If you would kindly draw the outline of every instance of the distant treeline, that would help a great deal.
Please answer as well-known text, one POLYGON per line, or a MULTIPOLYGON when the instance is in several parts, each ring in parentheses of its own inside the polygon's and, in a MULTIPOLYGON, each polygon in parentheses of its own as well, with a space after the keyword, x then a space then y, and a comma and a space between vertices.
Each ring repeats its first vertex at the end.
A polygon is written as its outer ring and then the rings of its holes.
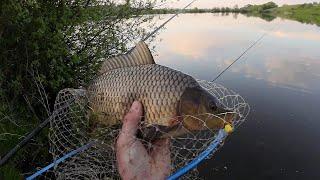
POLYGON ((269 2, 264 4, 258 5, 253 5, 249 4, 245 6, 239 8, 237 4, 233 8, 228 7, 224 7, 220 8, 217 7, 208 9, 200 9, 196 8, 190 9, 150 9, 145 11, 144 14, 164 14, 185 13, 241 13, 247 16, 253 16, 260 17, 266 20, 270 21, 278 17, 290 19, 298 21, 304 23, 320 25, 320 2, 307 3, 294 5, 284 5, 280 7, 274 2, 269 2))
POLYGON ((240 8, 234 8, 224 7, 220 8, 216 7, 217 8, 205 9, 194 8, 192 9, 153 9, 148 11, 148 14, 166 14, 183 13, 209 13, 230 12, 238 13, 243 12, 240 8))
POLYGON ((237 4, 233 7, 232 8, 228 7, 220 7, 222 8, 217 7, 211 8, 201 9, 194 7, 196 8, 190 9, 174 9, 170 8, 160 9, 151 9, 146 12, 149 14, 164 14, 183 13, 229 13, 247 13, 256 12, 260 13, 273 8, 277 8, 279 6, 275 3, 273 2, 269 2, 261 5, 253 5, 249 4, 243 7, 239 8, 237 4))
MULTIPOLYGON (((172 8, 154 9, 150 8, 146 9, 142 9, 130 8, 128 5, 127 11, 132 11, 133 16, 135 13, 133 12, 139 12, 139 14, 164 14, 187 13, 239 13, 244 14, 247 16, 251 16, 260 17, 266 20, 270 21, 278 17, 290 19, 298 21, 303 23, 316 24, 320 26, 320 2, 307 3, 294 5, 284 5, 280 7, 274 2, 269 2, 264 4, 258 5, 253 5, 249 4, 243 7, 239 7, 236 5, 233 7, 218 7, 202 9, 197 8, 189 9, 176 9, 172 8)), ((106 9, 110 9, 110 6, 97 6, 89 8, 88 13, 91 14, 90 17, 94 15, 97 17, 103 17, 105 13, 107 13, 106 9)), ((112 9, 117 8, 116 6, 113 6, 112 9)))
POLYGON ((315 24, 319 26, 320 26, 320 3, 318 3, 314 2, 314 3, 303 4, 297 5, 284 5, 281 7, 277 8, 269 13, 279 17, 295 20, 304 23, 311 24, 315 24))
POLYGON ((276 4, 272 2, 270 2, 265 4, 259 5, 248 5, 242 8, 240 8, 242 12, 249 16, 257 16, 263 18, 267 20, 271 20, 277 17, 278 17, 295 20, 303 23, 320 25, 320 3, 317 2, 300 4, 294 5, 284 5, 280 7, 276 4))

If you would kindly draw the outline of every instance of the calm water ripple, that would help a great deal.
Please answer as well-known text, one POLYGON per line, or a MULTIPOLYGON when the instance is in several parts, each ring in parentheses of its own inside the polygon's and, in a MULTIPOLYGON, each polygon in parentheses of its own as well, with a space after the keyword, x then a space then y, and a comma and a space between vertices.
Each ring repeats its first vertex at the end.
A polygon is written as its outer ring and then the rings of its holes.
POLYGON ((156 44, 156 62, 173 68, 189 74, 200 79, 211 80, 226 67, 245 49, 263 33, 268 30, 268 34, 261 42, 216 81, 221 84, 236 91, 244 97, 252 107, 252 111, 248 119, 237 132, 232 135, 221 150, 215 154, 214 158, 199 167, 200 173, 205 179, 247 179, 319 179, 320 146, 319 142, 320 134, 319 128, 320 86, 320 26, 302 24, 291 20, 276 19, 270 22, 254 17, 246 17, 242 15, 198 14, 183 14, 169 23, 159 36, 163 40, 156 44), (278 28, 270 30, 275 24, 280 24, 278 28))

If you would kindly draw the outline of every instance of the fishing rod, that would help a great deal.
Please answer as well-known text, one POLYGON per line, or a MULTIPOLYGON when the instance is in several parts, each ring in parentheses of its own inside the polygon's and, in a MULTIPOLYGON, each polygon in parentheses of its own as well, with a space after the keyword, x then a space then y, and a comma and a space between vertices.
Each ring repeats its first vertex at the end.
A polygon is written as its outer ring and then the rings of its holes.
MULTIPOLYGON (((225 137, 226 139, 226 134, 224 130, 220 130, 218 136, 207 149, 191 162, 187 164, 187 165, 180 169, 169 177, 167 178, 170 179, 176 179, 178 178, 190 170, 194 168, 209 155, 213 152, 216 151, 219 144, 225 137)), ((95 143, 91 142, 67 154, 61 158, 57 160, 56 159, 53 163, 41 170, 29 177, 28 179, 33 179, 40 175, 55 165, 62 162, 66 159, 90 147, 95 143)), ((169 22, 178 15, 181 11, 185 9, 195 2, 197 0, 194 0, 191 2, 182 9, 175 14, 162 24, 144 38, 141 40, 145 41, 152 36, 169 22)), ((238 58, 219 74, 213 81, 214 81, 218 78, 224 73, 237 61, 253 47, 268 33, 265 33, 239 56, 238 58)))
POLYGON ((163 23, 153 31, 146 36, 146 37, 141 40, 144 41, 151 37, 152 36, 159 30, 163 27, 174 18, 184 10, 194 3, 194 2, 198 0, 194 0, 192 1, 183 8, 181 9, 163 23))
MULTIPOLYGON (((229 68, 239 60, 246 54, 257 44, 268 34, 268 31, 266 31, 255 41, 239 55, 235 60, 222 71, 210 82, 212 82, 216 81, 219 77, 225 73, 229 68)), ((142 38, 142 41, 145 41, 152 36, 169 22, 184 10, 194 3, 197 0, 193 0, 183 8, 181 9, 176 13, 168 19, 162 24, 153 31, 146 36, 147 37, 142 38)), ((270 30, 272 30, 276 27, 274 27, 270 30)), ((130 50, 131 51, 134 47, 130 50)))
MULTIPOLYGON (((0 158, 0 167, 6 163, 11 157, 15 155, 17 151, 27 144, 29 140, 39 133, 41 130, 49 124, 51 116, 58 112, 59 111, 52 113, 52 115, 45 120, 34 129, 21 141, 4 156, 0 158)), ((173 19, 180 13, 194 3, 197 0, 193 0, 183 8, 176 13, 163 23, 158 27, 143 38, 142 37, 142 41, 145 41, 152 36, 169 22, 173 19)), ((133 48, 130 50, 131 51, 133 48)))
POLYGON ((260 41, 265 37, 267 33, 265 33, 261 35, 260 38, 259 38, 255 41, 244 51, 228 66, 215 77, 212 81, 213 83, 216 80, 223 74, 234 64, 239 60, 252 48, 260 41))
MULTIPOLYGON (((240 54, 234 61, 219 73, 211 82, 214 82, 215 81, 222 75, 234 64, 239 60, 246 54, 257 44, 268 34, 268 31, 265 32, 255 41, 240 54)), ((275 29, 276 25, 270 29, 270 31, 275 29)))

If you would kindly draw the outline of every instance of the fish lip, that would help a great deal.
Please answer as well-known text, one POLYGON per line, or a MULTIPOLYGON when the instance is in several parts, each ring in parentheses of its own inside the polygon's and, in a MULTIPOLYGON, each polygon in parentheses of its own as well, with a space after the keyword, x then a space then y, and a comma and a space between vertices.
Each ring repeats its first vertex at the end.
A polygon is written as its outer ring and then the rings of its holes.
POLYGON ((229 112, 222 113, 224 117, 221 117, 224 119, 225 123, 225 125, 228 124, 234 124, 234 123, 236 120, 237 113, 236 113, 232 111, 227 111, 229 112))
POLYGON ((230 109, 222 105, 218 108, 218 111, 216 115, 221 118, 225 121, 225 125, 228 124, 233 124, 236 119, 237 113, 230 109))

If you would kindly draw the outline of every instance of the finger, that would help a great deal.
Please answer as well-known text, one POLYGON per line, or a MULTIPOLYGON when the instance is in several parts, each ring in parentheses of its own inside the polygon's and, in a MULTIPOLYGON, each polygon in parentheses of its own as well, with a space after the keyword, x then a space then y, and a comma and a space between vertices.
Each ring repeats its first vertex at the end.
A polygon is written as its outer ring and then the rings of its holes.
POLYGON ((117 143, 116 151, 116 155, 118 171, 122 179, 143 179, 143 178, 147 173, 150 169, 149 164, 151 161, 147 151, 139 140, 136 140, 131 142, 129 141, 121 146, 121 144, 117 143))
POLYGON ((129 111, 124 118, 123 122, 122 131, 122 135, 129 137, 135 136, 136 133, 142 116, 143 112, 142 104, 138 101, 134 101, 129 111))
POLYGON ((132 105, 129 111, 125 116, 123 120, 123 125, 116 144, 116 153, 118 169, 121 177, 124 179, 129 179, 135 176, 137 169, 143 165, 147 164, 148 160, 146 159, 147 155, 147 152, 141 142, 136 140, 136 134, 141 117, 143 113, 142 106, 141 102, 135 101, 132 105))
POLYGON ((170 149, 170 139, 163 139, 156 141, 154 144, 154 148, 151 154, 151 155, 154 160, 157 171, 162 172, 163 177, 166 177, 170 175, 171 166, 170 149))

